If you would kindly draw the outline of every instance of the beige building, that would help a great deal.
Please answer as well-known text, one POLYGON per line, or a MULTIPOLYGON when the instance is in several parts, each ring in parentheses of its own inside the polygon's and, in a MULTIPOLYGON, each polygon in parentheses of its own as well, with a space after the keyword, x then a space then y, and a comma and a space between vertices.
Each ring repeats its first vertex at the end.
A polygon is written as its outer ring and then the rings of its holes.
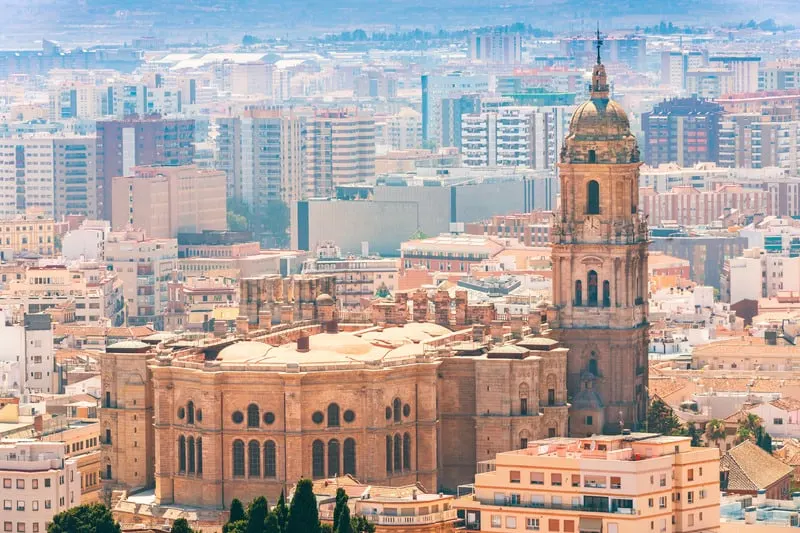
POLYGON ((149 236, 155 238, 175 238, 180 233, 199 233, 205 230, 223 230, 227 229, 226 210, 226 177, 223 171, 201 169, 194 165, 170 167, 134 167, 132 176, 113 178, 112 185, 113 208, 111 221, 114 228, 124 228, 130 226, 143 230, 149 236))
POLYGON ((0 250, 9 249, 15 254, 30 252, 42 255, 52 255, 56 253, 55 242, 55 226, 53 218, 32 214, 22 215, 11 218, 0 220, 0 250))
POLYGON ((79 505, 81 501, 80 474, 78 470, 77 461, 66 457, 63 444, 58 442, 40 442, 33 440, 0 440, 0 480, 2 478, 0 518, 4 531, 44 533, 48 524, 54 515, 79 505))
POLYGON ((168 300, 168 282, 177 269, 178 244, 176 239, 162 239, 150 238, 142 231, 129 230, 110 233, 105 246, 104 259, 123 283, 123 293, 127 311, 126 315, 129 325, 142 325, 151 322, 160 330, 163 323, 163 314, 166 309, 168 300))
POLYGON ((720 527, 719 452, 716 448, 692 448, 690 438, 635 433, 621 436, 599 436, 581 439, 550 439, 532 442, 524 449, 498 454, 495 461, 487 465, 488 471, 475 475, 474 494, 456 500, 456 507, 465 512, 465 529, 475 531, 509 532, 522 530, 552 532, 613 533, 639 533, 652 531, 662 533, 697 532, 716 532, 720 527))
POLYGON ((347 184, 372 180, 375 176, 375 122, 373 116, 366 114, 356 114, 345 111, 332 111, 317 113, 308 123, 306 189, 306 196, 331 196, 337 186, 347 184))
POLYGON ((648 348, 647 224, 639 214, 638 197, 639 171, 639 150, 625 111, 610 98, 606 71, 599 60, 594 67, 590 99, 577 108, 572 118, 559 163, 561 186, 561 204, 551 229, 553 277, 553 305, 548 312, 548 321, 559 339, 569 348, 568 386, 571 398, 570 433, 577 436, 620 431, 623 427, 636 428, 645 415, 647 402, 648 348))

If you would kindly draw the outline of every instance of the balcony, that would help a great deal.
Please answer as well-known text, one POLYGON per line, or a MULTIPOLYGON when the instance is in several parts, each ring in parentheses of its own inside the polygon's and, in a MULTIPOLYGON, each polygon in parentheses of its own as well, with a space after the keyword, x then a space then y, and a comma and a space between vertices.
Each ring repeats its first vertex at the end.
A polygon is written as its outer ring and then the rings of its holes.
MULTIPOLYGON (((495 506, 528 508, 565 511, 586 512, 620 515, 637 515, 641 512, 633 508, 623 507, 617 507, 613 505, 600 505, 596 504, 592 505, 563 503, 559 504, 550 503, 528 502, 516 501, 506 497, 502 502, 494 499, 486 498, 473 497, 472 500, 486 506, 495 506)), ((463 499, 469 500, 469 497, 464 497, 463 499)))
MULTIPOLYGON (((379 514, 364 514, 366 519, 377 526, 416 526, 446 522, 457 520, 457 513, 456 509, 450 509, 441 512, 410 516, 395 516, 379 514)), ((319 516, 321 520, 329 521, 333 521, 333 511, 321 510, 319 516)))

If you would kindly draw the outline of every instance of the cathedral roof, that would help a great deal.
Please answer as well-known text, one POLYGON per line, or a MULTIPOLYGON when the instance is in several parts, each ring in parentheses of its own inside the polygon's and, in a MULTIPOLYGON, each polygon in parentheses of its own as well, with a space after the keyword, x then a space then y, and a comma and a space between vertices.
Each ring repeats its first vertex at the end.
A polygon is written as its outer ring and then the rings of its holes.
POLYGON ((629 120, 625 111, 617 102, 608 98, 592 98, 579 106, 574 113, 569 125, 569 136, 578 139, 590 139, 605 140, 629 137, 631 133, 629 120))

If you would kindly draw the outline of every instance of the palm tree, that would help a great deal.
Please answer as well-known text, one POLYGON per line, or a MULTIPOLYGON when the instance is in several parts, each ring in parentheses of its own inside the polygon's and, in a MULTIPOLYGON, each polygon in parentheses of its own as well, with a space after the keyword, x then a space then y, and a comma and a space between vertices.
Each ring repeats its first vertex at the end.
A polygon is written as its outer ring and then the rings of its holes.
POLYGON ((739 444, 748 440, 752 440, 753 434, 747 426, 743 425, 739 425, 737 432, 737 436, 736 443, 739 444))
POLYGON ((725 429, 725 425, 723 421, 719 419, 712 419, 707 423, 706 428, 706 435, 709 441, 714 442, 715 446, 719 447, 719 441, 725 438, 726 434, 725 429))
POLYGON ((739 427, 742 428, 746 428, 750 433, 750 435, 755 435, 758 429, 762 426, 762 422, 759 416, 753 413, 748 413, 744 418, 740 420, 739 427))

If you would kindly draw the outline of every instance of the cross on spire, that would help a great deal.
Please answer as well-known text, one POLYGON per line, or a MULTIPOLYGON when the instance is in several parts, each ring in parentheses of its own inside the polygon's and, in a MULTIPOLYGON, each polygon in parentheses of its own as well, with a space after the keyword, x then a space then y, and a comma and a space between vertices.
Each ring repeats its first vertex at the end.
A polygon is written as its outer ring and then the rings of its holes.
POLYGON ((601 48, 603 44, 603 40, 600 31, 599 24, 599 20, 597 23, 596 43, 597 51, 597 65, 601 64, 601 48))

